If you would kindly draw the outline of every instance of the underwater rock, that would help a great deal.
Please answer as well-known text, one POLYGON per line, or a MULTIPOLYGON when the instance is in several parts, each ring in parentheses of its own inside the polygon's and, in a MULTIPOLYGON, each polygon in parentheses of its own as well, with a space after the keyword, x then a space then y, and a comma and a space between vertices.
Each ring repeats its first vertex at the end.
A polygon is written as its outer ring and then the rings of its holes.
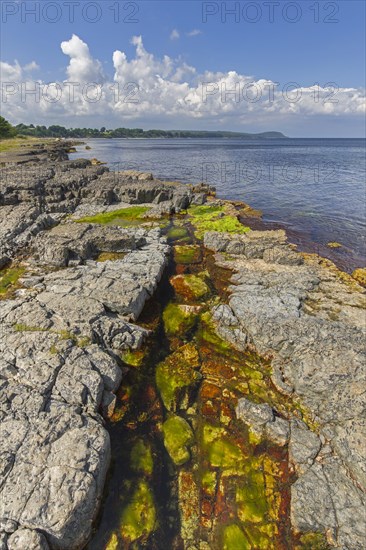
POLYGON ((176 465, 182 465, 190 459, 190 453, 189 449, 194 441, 194 434, 188 422, 179 416, 171 416, 163 423, 164 444, 171 458, 176 465))
POLYGON ((204 298, 209 294, 210 290, 206 283, 205 284, 204 278, 197 275, 176 275, 169 280, 174 289, 177 294, 184 299, 188 301, 202 300, 204 298))

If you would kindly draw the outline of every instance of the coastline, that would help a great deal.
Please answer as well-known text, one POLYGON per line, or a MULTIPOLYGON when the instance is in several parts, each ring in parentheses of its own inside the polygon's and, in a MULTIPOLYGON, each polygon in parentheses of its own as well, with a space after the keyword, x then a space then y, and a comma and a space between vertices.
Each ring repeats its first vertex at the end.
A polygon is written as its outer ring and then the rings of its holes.
MULTIPOLYGON (((107 143, 99 139, 88 141, 91 150, 83 152, 83 147, 79 147, 73 156, 81 155, 90 158, 97 156, 110 163, 111 170, 121 170, 132 168, 142 171, 152 171, 157 178, 164 180, 180 180, 183 176, 183 183, 198 183, 202 181, 210 185, 217 185, 218 195, 222 198, 235 201, 243 201, 256 209, 262 210, 263 228, 285 230, 291 242, 299 246, 300 251, 314 252, 335 262, 338 267, 350 273, 366 264, 363 235, 362 212, 358 206, 360 198, 359 193, 352 194, 356 206, 353 213, 344 205, 343 219, 341 212, 343 199, 332 200, 332 196, 337 197, 343 195, 343 191, 336 182, 325 187, 319 182, 318 186, 310 185, 314 176, 311 169, 312 163, 320 162, 319 157, 326 158, 331 162, 332 154, 327 152, 327 146, 322 155, 314 145, 308 150, 304 140, 289 140, 289 149, 295 148, 295 164, 304 175, 297 183, 290 185, 280 181, 280 172, 285 163, 291 163, 292 152, 286 152, 277 140, 274 153, 270 153, 273 147, 268 139, 263 145, 258 146, 253 142, 248 151, 245 145, 243 151, 238 140, 233 151, 221 139, 213 146, 208 144, 203 140, 196 140, 192 146, 185 140, 180 140, 172 145, 172 149, 161 140, 156 147, 147 140, 141 145, 129 146, 121 140, 107 143), (234 162, 241 166, 241 159, 248 158, 261 172, 264 178, 258 178, 257 184, 245 183, 245 178, 233 188, 234 162), (222 170, 212 167, 205 175, 200 173, 199 163, 204 161, 220 163, 220 159, 227 160, 228 172, 227 184, 222 183, 222 170), (185 170, 181 158, 192 158, 192 165, 185 170), (277 174, 274 180, 267 181, 266 175, 270 168, 277 174), (303 186, 307 198, 302 199, 301 190, 303 186), (338 242, 341 246, 332 249, 333 242, 338 242), (174 168, 174 163, 181 167, 180 171, 174 168), (167 146, 169 150, 164 158, 164 151, 167 146), (272 169, 268 162, 275 162, 272 169), (325 192, 330 193, 327 199, 325 192), (310 190, 306 191, 309 183, 310 190), (305 177, 307 173, 308 183, 305 177)), ((338 157, 339 171, 346 157, 338 157)), ((244 217, 244 222, 251 226, 255 221, 244 217)), ((364 176, 358 173, 359 178, 364 176)))
MULTIPOLYGON (((169 461, 176 504, 184 547, 216 538, 218 529, 226 544, 271 544, 271 537, 281 549, 291 539, 294 548, 323 548, 327 547, 362 548, 362 450, 357 440, 360 429, 360 371, 357 365, 362 356, 364 290, 349 276, 315 255, 300 254, 287 240, 284 231, 249 231, 238 221, 238 211, 231 201, 217 199, 208 185, 191 186, 154 180, 153 175, 131 171, 114 174, 101 164, 66 159, 72 143, 66 141, 36 151, 37 162, 21 165, 22 185, 16 184, 19 164, 4 168, 1 209, 7 209, 1 252, 22 272, 7 285, 2 319, 4 348, 15 349, 15 360, 6 357, 4 396, 10 406, 3 415, 10 429, 5 434, 13 466, 2 495, 2 541, 12 548, 23 548, 36 537, 41 548, 82 548, 89 537, 93 520, 100 505, 112 450, 100 414, 116 424, 125 420, 123 382, 140 368, 153 368, 142 342, 169 337, 156 382, 147 400, 152 407, 139 413, 157 417, 151 452, 169 461), (29 480, 20 449, 35 453, 36 437, 22 437, 22 429, 31 434, 34 426, 39 433, 58 433, 54 440, 43 439, 38 469, 29 480), (237 518, 233 522, 230 483, 248 474, 259 491, 253 498, 244 487, 234 495, 237 518), (67 490, 41 494, 30 505, 19 502, 39 484, 59 488, 61 469, 67 490), (169 299, 157 315, 148 309, 165 276, 169 299), (193 459, 203 460, 206 478, 199 482, 191 468, 193 459), (266 480, 255 478, 257 452, 261 458, 266 480), (77 474, 72 475, 61 455, 66 447, 77 474), (23 403, 9 398, 9 391, 24 397, 31 388, 34 395, 23 403), (207 503, 197 517, 189 511, 195 502, 207 503), (21 490, 13 500, 8 493, 19 479, 21 490), (74 501, 67 499, 77 485, 84 488, 74 501), (246 358, 248 368, 243 372, 235 354, 246 358), (58 508, 57 498, 68 505, 66 517, 58 508), (183 438, 178 450, 170 440, 178 435, 183 438), (81 520, 86 526, 80 533, 73 528, 81 520), (249 505, 255 522, 244 514, 249 505), (221 499, 221 512, 217 512, 218 494, 221 499), (45 517, 37 507, 48 509, 45 517), (271 483, 278 488, 266 492, 271 483), (182 495, 189 489, 187 503, 182 495), (257 509, 251 500, 262 503, 257 509), (218 363, 208 361, 212 354, 218 363)), ((128 500, 128 483, 122 515, 129 530, 113 525, 106 547, 111 550, 124 540, 148 540, 155 527, 157 512, 152 495, 156 471, 145 464, 150 451, 139 448, 145 458, 138 469, 138 497, 146 508, 137 511, 128 500), (141 532, 130 518, 141 512, 146 522, 141 532)), ((166 524, 166 531, 175 540, 178 535, 166 524)), ((130 422, 136 411, 132 407, 126 415, 130 422)))

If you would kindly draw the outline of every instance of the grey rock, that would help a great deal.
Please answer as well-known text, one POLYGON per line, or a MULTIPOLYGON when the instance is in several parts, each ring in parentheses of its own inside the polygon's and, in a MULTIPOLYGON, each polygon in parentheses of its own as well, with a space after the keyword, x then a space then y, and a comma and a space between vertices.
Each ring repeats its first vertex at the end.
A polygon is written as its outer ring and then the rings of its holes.
POLYGON ((364 523, 360 511, 365 504, 365 497, 361 490, 366 481, 366 458, 362 435, 365 430, 363 389, 365 385, 365 322, 366 296, 363 288, 341 276, 335 267, 321 265, 314 256, 305 258, 287 244, 284 232, 252 232, 242 235, 205 233, 205 246, 216 252, 217 265, 234 270, 228 307, 218 312, 216 307, 212 313, 219 333, 242 350, 244 343, 253 347, 261 354, 272 357, 273 383, 283 393, 297 396, 319 427, 319 436, 293 418, 288 432, 286 422, 274 430, 277 420, 263 424, 253 417, 251 421, 258 431, 274 441, 284 444, 289 440, 289 459, 298 476, 291 490, 291 507, 294 526, 300 531, 322 531, 327 533, 333 545, 352 550, 365 547, 364 523), (236 334, 244 333, 245 337, 237 339, 229 334, 228 327, 235 327, 236 334))
POLYGON ((282 446, 286 445, 288 441, 290 432, 289 427, 289 422, 275 415, 273 409, 266 403, 260 404, 256 404, 245 398, 238 399, 238 404, 236 408, 236 413, 237 417, 247 424, 255 434, 261 437, 264 437, 277 445, 282 446))
POLYGON ((321 441, 317 434, 308 429, 297 421, 291 421, 291 433, 289 443, 289 460, 294 466, 298 473, 303 474, 313 463, 321 448, 321 441))
POLYGON ((7 542, 8 550, 49 550, 49 546, 44 536, 39 532, 28 529, 19 529, 9 537, 7 542))

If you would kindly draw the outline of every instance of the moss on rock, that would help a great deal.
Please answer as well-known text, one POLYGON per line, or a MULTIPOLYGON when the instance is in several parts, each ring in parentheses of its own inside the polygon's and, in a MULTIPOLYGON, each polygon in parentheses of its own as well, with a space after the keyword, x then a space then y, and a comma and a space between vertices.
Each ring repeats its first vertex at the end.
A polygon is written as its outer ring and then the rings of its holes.
POLYGON ((192 429, 186 420, 178 416, 172 416, 163 424, 164 444, 171 458, 176 465, 182 465, 190 459, 190 452, 189 447, 194 443, 194 435, 192 429))

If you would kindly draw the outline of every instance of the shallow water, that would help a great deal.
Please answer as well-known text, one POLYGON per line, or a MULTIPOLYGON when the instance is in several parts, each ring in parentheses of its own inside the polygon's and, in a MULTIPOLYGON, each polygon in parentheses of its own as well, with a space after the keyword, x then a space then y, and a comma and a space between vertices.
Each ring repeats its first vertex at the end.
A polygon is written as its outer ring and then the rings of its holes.
POLYGON ((167 180, 178 180, 187 183, 205 181, 217 187, 219 197, 244 201, 263 212, 265 222, 279 223, 296 235, 299 242, 314 243, 320 253, 331 258, 348 271, 366 265, 366 251, 365 234, 366 222, 365 202, 366 196, 365 177, 366 141, 362 139, 281 139, 259 140, 215 139, 94 139, 87 142, 92 150, 85 150, 85 146, 78 147, 75 156, 90 158, 95 157, 108 163, 113 170, 133 169, 152 172, 156 177, 167 180), (327 242, 339 242, 343 248, 329 250, 327 242))
POLYGON ((198 548, 202 550, 273 550, 306 549, 291 532, 289 505, 289 487, 292 475, 289 471, 287 451, 255 436, 242 422, 236 419, 235 408, 238 398, 245 396, 256 402, 268 402, 282 415, 287 417, 288 413, 303 417, 304 412, 297 403, 281 395, 271 383, 269 362, 250 352, 237 351, 217 335, 210 320, 210 306, 225 299, 231 274, 229 270, 216 267, 212 256, 195 237, 191 223, 186 217, 180 217, 166 227, 168 239, 173 246, 173 257, 155 296, 147 303, 138 323, 154 332, 143 351, 122 353, 122 359, 130 369, 119 388, 116 409, 107 425, 112 445, 112 463, 100 514, 87 550, 181 550, 198 548), (186 319, 181 316, 182 307, 190 312, 186 319))

